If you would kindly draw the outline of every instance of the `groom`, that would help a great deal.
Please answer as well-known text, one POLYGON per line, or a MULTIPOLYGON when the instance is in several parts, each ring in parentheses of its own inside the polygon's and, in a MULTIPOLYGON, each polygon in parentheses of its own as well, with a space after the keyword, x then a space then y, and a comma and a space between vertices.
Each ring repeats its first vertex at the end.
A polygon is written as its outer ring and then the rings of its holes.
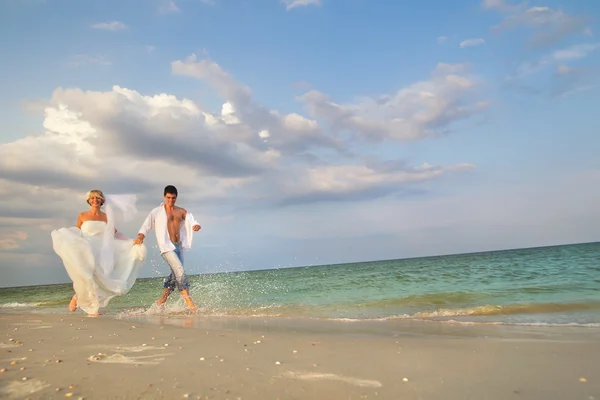
POLYGON ((196 221, 191 213, 180 207, 175 206, 178 193, 174 186, 170 185, 164 188, 164 203, 151 211, 144 222, 134 243, 142 244, 146 235, 154 228, 161 255, 170 267, 172 272, 164 284, 164 291, 161 297, 156 302, 159 306, 164 304, 171 293, 177 288, 183 297, 188 308, 192 311, 198 311, 188 292, 189 284, 183 266, 183 248, 191 248, 193 231, 200 231, 201 227, 196 221))

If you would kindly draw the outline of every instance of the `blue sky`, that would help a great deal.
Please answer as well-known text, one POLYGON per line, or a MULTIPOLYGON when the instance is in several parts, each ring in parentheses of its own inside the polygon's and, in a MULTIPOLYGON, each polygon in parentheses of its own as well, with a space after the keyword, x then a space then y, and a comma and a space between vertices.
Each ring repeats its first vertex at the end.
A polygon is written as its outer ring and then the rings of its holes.
MULTIPOLYGON (((600 50, 599 27, 600 3, 589 1, 532 1, 525 3, 507 0, 391 2, 358 0, 211 0, 77 1, 73 0, 0 0, 0 49, 2 53, 0 105, 0 193, 4 199, 0 208, 0 286, 69 281, 59 258, 51 251, 50 230, 70 225, 85 207, 82 196, 94 186, 108 193, 137 193, 139 216, 122 230, 132 237, 148 211, 160 202, 163 186, 173 183, 181 189, 179 202, 199 217, 204 226, 186 260, 189 273, 396 258, 599 240, 600 171, 597 154, 600 149, 597 118, 600 50)), ((155 252, 141 276, 159 276, 168 273, 155 252)))

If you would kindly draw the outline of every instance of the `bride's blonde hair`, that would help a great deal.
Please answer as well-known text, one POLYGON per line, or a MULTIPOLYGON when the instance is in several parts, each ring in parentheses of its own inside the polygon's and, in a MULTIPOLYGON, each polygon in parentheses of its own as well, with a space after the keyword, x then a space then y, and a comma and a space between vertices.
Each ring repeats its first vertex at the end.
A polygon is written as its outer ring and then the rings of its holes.
POLYGON ((97 189, 96 189, 88 191, 87 194, 87 203, 90 204, 90 201, 89 201, 92 196, 96 196, 100 198, 101 200, 101 205, 104 205, 105 201, 105 199, 104 195, 102 191, 97 189))

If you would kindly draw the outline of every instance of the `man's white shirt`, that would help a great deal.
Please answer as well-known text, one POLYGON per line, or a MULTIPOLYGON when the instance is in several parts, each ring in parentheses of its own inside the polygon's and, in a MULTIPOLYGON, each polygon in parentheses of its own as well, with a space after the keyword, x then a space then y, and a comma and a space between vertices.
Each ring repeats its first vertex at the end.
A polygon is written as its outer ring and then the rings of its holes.
MULTIPOLYGON (((166 252, 175 250, 175 246, 170 239, 167 227, 167 215, 163 202, 161 205, 153 209, 148 215, 139 231, 139 233, 146 235, 154 228, 156 235, 157 243, 161 254, 166 252)), ((195 225, 199 225, 190 212, 187 212, 185 220, 181 226, 180 239, 183 247, 188 249, 192 247, 193 232, 193 228, 195 225)))

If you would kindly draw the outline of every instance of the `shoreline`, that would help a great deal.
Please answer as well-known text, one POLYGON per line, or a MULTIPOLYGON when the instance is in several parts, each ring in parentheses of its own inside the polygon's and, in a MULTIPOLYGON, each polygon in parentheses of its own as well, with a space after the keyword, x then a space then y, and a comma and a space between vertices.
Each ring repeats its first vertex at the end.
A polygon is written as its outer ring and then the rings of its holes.
MULTIPOLYGON (((138 305, 125 307, 103 309, 99 310, 103 318, 143 321, 150 323, 158 323, 164 319, 164 323, 170 324, 181 318, 190 318, 194 320, 233 321, 300 321, 304 323, 317 325, 328 322, 360 325, 374 324, 386 324, 390 326, 403 326, 409 324, 427 324, 472 327, 488 327, 541 328, 577 328, 600 329, 600 323, 597 318, 592 322, 561 321, 557 322, 546 320, 531 321, 507 320, 502 317, 511 314, 483 315, 455 315, 426 317, 421 315, 398 315, 363 317, 303 315, 293 315, 258 313, 254 314, 246 313, 241 314, 214 312, 200 309, 198 313, 190 313, 184 303, 179 299, 175 302, 168 303, 165 309, 159 309, 153 304, 149 306, 138 305)), ((0 306, 0 315, 37 315, 60 316, 87 316, 79 308, 75 313, 67 312, 67 301, 55 301, 51 306, 44 303, 7 303, 0 306)), ((553 313, 538 313, 539 317, 553 313)))
POLYGON ((115 314, 104 317, 127 321, 133 321, 147 325, 170 326, 209 330, 233 330, 248 331, 261 330, 269 332, 278 332, 326 334, 382 337, 429 337, 433 338, 456 337, 474 338, 481 337, 502 339, 507 337, 522 339, 557 339, 572 336, 584 341, 593 338, 600 343, 600 326, 596 324, 587 325, 577 324, 519 324, 488 322, 471 322, 448 320, 424 319, 345 319, 281 316, 221 316, 151 314, 127 315, 115 314))
POLYGON ((63 315, 0 313, 0 369, 8 369, 0 374, 0 397, 11 399, 61 399, 71 392, 71 398, 98 399, 331 399, 501 399, 512 398, 543 399, 600 399, 600 374, 596 364, 600 357, 600 330, 581 327, 547 327, 455 325, 412 321, 376 322, 308 321, 304 319, 176 316, 150 318, 117 318, 110 316, 91 318, 79 315, 63 315))

